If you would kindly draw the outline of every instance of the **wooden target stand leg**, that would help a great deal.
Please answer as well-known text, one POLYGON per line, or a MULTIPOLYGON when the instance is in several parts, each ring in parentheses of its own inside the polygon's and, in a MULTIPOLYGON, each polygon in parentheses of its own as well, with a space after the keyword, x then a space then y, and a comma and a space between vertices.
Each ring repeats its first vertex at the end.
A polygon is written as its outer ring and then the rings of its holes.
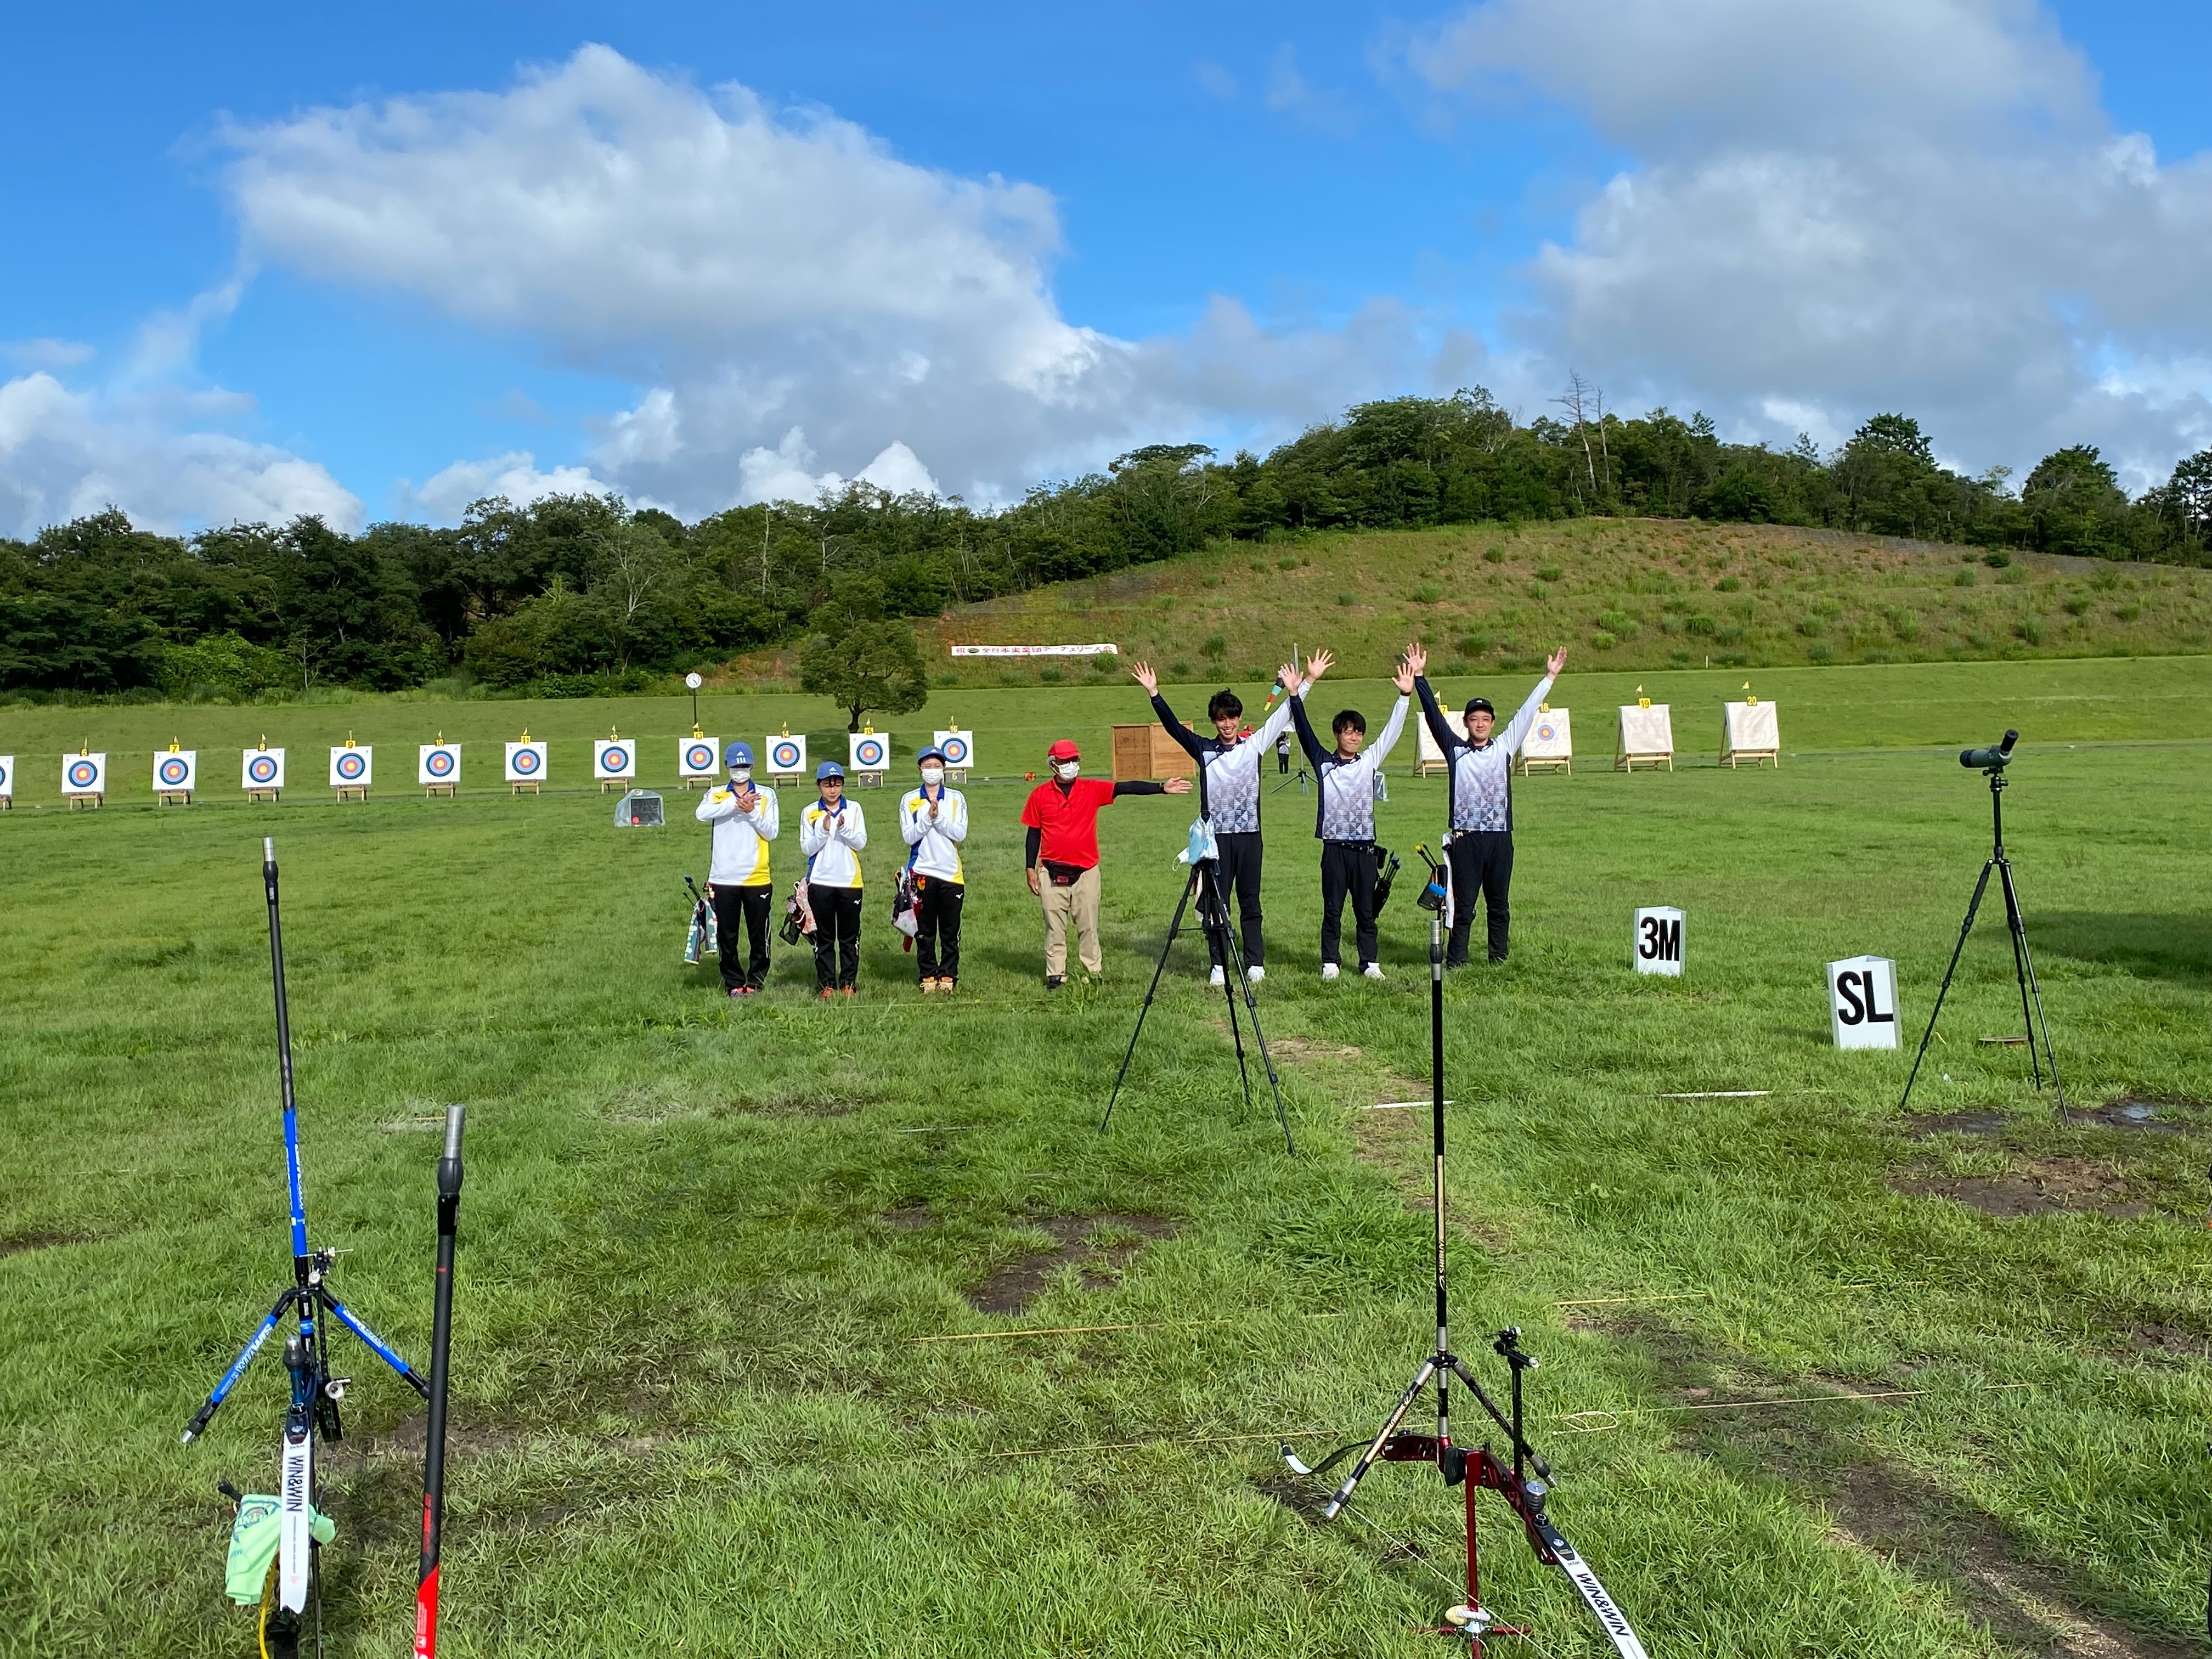
POLYGON ((156 791, 155 795, 155 804, 157 807, 174 805, 189 806, 192 805, 192 791, 156 791))
POLYGON ((335 787, 336 800, 339 805, 351 801, 366 804, 370 794, 367 786, 356 785, 341 785, 335 787))
POLYGON ((74 793, 68 797, 70 811, 88 810, 98 810, 104 805, 104 792, 88 792, 81 793, 74 793))
POLYGON ((539 795, 541 792, 538 781, 515 781, 511 783, 511 792, 514 796, 520 797, 526 791, 534 796, 539 795))

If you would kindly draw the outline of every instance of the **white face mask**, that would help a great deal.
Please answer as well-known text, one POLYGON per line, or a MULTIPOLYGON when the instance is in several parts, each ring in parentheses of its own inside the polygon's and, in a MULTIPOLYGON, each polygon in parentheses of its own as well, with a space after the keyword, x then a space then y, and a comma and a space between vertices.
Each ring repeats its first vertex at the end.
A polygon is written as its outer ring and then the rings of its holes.
POLYGON ((933 787, 941 784, 945 775, 945 769, 940 766, 926 766, 920 769, 920 776, 923 785, 933 787))
POLYGON ((1064 781, 1073 781, 1079 777, 1080 770, 1079 762, 1070 761, 1055 763, 1053 769, 1057 778, 1064 781))
POLYGON ((748 767, 733 768, 731 775, 734 781, 742 784, 749 782, 751 777, 751 769, 748 767))

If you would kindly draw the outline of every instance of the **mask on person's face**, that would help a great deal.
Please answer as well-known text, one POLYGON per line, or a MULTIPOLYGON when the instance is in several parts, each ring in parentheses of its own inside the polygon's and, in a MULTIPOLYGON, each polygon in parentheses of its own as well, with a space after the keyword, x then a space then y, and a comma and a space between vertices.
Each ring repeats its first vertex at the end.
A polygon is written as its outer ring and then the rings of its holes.
POLYGON ((733 781, 740 785, 749 784, 752 775, 751 769, 748 767, 739 767, 732 769, 731 775, 733 781))
POLYGON ((1073 781, 1079 777, 1080 770, 1079 762, 1069 761, 1054 763, 1054 769, 1056 777, 1062 781, 1073 781))
POLYGON ((926 766, 920 769, 921 780, 925 786, 934 787, 942 783, 945 775, 945 768, 939 766, 926 766))

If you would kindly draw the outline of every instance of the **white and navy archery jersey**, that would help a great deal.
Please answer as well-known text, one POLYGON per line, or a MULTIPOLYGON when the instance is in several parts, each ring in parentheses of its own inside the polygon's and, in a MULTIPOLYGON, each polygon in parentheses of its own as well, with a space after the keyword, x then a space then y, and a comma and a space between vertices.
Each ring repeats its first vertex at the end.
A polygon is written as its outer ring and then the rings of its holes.
POLYGON ((694 811, 696 820, 714 826, 708 881, 713 886, 764 886, 769 883, 769 845, 780 834, 780 805, 775 789, 750 785, 754 800, 750 809, 740 809, 737 784, 727 781, 709 790, 694 811))
POLYGON ((900 826, 903 841, 915 850, 909 862, 915 873, 949 883, 965 884, 960 848, 968 834, 968 808, 961 791, 939 786, 937 817, 930 817, 927 790, 919 787, 908 792, 900 803, 900 826))
POLYGON ((1199 763, 1200 811, 1216 834, 1259 831, 1261 765, 1267 749, 1282 735, 1291 717, 1288 696, 1253 735, 1226 744, 1217 736, 1202 737, 1181 723, 1163 697, 1155 692, 1151 700, 1166 732, 1199 763))
POLYGON ((1292 698, 1292 719, 1302 746, 1319 781, 1316 836, 1325 842, 1370 842, 1375 839, 1376 775, 1401 732, 1411 699, 1400 696, 1380 735, 1355 758, 1346 762, 1322 746, 1308 720, 1303 690, 1292 698))
POLYGON ((860 888, 863 884, 857 854, 867 845, 865 816, 858 803, 844 799, 834 811, 818 799, 802 811, 800 830, 800 850, 810 860, 807 880, 824 886, 860 888))
POLYGON ((1540 705, 1555 683, 1549 675, 1539 682, 1518 711, 1503 728, 1495 728, 1489 742, 1478 745, 1448 721, 1425 678, 1416 677, 1416 688, 1429 728, 1447 757, 1449 783, 1449 827, 1456 831, 1511 831, 1510 764, 1512 757, 1524 742, 1540 705))

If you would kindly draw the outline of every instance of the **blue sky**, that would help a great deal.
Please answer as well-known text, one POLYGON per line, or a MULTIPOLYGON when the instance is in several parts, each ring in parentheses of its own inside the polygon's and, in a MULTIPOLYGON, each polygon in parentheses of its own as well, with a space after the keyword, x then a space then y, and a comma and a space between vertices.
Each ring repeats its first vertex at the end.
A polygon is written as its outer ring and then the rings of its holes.
POLYGON ((2212 252, 2209 9, 1978 0, 1843 0, 1818 9, 1739 0, 1486 0, 1433 9, 1297 6, 840 9, 418 6, 346 16, 258 5, 210 16, 87 4, 17 16, 0 68, 0 203, 16 255, 0 268, 0 532, 21 533, 110 501, 166 527, 318 509, 340 520, 454 517, 474 493, 611 487, 690 515, 857 475, 994 500, 1157 437, 1264 445, 1359 398, 1479 382, 1533 416, 1571 368, 1596 379, 1617 409, 1706 407, 1734 437, 1835 441, 1879 407, 1919 413, 1954 465, 2025 468, 2060 442, 2098 441, 2139 488, 2212 438, 2212 305, 2194 277, 2212 252))

